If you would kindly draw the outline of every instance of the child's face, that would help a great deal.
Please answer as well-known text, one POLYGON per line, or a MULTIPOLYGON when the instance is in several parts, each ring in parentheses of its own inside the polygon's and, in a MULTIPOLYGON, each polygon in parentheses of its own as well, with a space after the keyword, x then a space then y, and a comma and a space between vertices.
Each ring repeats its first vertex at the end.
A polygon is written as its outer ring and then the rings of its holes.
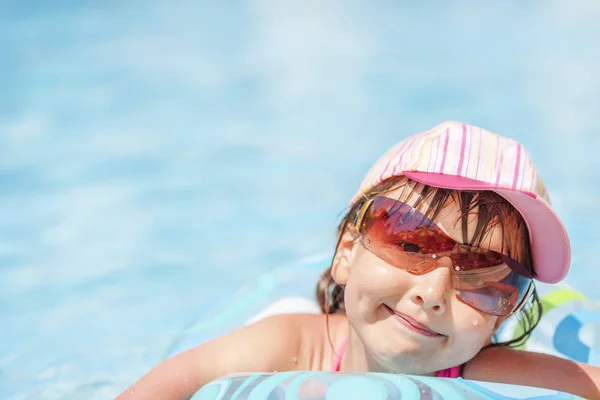
MULTIPOLYGON (((451 283, 453 266, 450 258, 441 258, 438 268, 422 275, 411 274, 382 260, 363 247, 358 241, 348 238, 342 240, 332 273, 337 282, 345 285, 345 299, 346 313, 351 325, 363 344, 369 358, 383 370, 413 373, 428 373, 464 363, 475 356, 489 341, 500 321, 497 316, 485 314, 458 300, 451 283), (415 330, 410 324, 420 326, 415 330)), ((450 200, 435 221, 439 228, 460 244, 463 238, 458 206, 450 200)), ((486 235, 480 247, 497 251, 502 250, 502 237, 500 228, 496 227, 486 235)), ((473 213, 469 218, 469 235, 476 226, 477 214, 473 213)), ((400 190, 385 195, 394 198, 399 198, 400 190)), ((414 205, 415 197, 402 200, 409 205, 414 205)), ((429 204, 425 200, 418 208, 425 209, 429 204)))

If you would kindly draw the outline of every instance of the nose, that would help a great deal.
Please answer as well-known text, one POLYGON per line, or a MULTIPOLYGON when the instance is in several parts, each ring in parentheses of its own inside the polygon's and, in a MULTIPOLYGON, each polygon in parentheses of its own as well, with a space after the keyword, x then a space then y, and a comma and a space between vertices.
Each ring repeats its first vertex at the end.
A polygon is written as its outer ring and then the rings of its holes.
POLYGON ((441 315, 445 313, 447 306, 447 301, 451 288, 451 262, 449 267, 444 267, 438 263, 438 267, 425 274, 413 276, 413 284, 409 294, 411 301, 429 311, 437 315, 441 315))

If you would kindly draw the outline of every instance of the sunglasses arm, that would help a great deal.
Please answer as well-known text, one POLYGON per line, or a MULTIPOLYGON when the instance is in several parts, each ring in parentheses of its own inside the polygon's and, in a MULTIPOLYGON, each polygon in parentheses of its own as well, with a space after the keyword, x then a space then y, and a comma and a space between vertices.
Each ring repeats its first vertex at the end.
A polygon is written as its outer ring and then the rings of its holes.
POLYGON ((525 294, 519 304, 515 307, 513 311, 507 315, 506 316, 505 318, 508 318, 517 312, 524 306, 526 302, 531 296, 535 287, 534 281, 532 280, 529 284, 528 288, 525 294))
POLYGON ((373 201, 373 199, 369 199, 361 206, 355 218, 354 223, 354 227, 359 234, 361 230, 360 228, 365 214, 370 205, 373 201))

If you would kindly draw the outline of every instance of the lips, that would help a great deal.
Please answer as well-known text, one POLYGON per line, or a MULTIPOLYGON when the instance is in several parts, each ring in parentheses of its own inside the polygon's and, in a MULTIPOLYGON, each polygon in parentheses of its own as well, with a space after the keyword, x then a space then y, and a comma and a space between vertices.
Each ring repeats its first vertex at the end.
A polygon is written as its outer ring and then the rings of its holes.
POLYGON ((425 336, 434 337, 441 337, 446 336, 438 332, 431 329, 425 325, 417 321, 413 318, 406 315, 398 312, 394 310, 386 305, 383 306, 401 323, 411 329, 425 336))

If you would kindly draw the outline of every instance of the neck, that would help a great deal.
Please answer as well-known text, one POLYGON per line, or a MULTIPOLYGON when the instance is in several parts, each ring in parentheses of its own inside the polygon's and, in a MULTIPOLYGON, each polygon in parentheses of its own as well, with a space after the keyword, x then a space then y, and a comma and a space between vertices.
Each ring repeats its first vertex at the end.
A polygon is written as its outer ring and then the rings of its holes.
POLYGON ((340 367, 340 371, 359 372, 392 372, 385 368, 373 357, 367 352, 361 340, 351 326, 347 323, 347 330, 348 343, 344 352, 340 367))

